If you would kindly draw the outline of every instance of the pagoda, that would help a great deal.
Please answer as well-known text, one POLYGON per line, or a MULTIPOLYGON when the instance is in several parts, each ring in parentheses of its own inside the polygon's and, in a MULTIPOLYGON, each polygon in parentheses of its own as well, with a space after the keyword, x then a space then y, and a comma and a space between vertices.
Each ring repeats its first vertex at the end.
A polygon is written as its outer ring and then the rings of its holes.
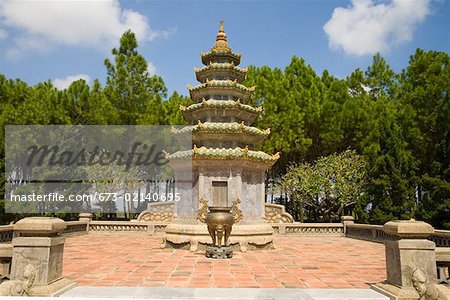
POLYGON ((192 252, 211 242, 206 226, 203 222, 209 206, 233 207, 232 211, 235 216, 236 221, 230 236, 230 243, 240 250, 273 247, 273 228, 264 220, 265 208, 265 173, 278 159, 278 154, 272 155, 256 150, 256 146, 265 140, 270 133, 269 129, 263 130, 252 126, 262 112, 261 107, 252 106, 254 88, 243 85, 248 69, 239 67, 241 55, 231 51, 223 25, 222 20, 216 41, 210 51, 200 54, 203 67, 194 69, 199 84, 193 87, 188 85, 190 96, 194 103, 187 107, 180 106, 184 118, 192 125, 173 130, 176 135, 192 135, 192 149, 176 152, 170 155, 171 166, 176 169, 192 168, 192 183, 190 191, 185 190, 181 193, 184 197, 190 192, 193 196, 175 203, 175 219, 165 228, 164 245, 168 247, 175 247, 189 244, 192 252))

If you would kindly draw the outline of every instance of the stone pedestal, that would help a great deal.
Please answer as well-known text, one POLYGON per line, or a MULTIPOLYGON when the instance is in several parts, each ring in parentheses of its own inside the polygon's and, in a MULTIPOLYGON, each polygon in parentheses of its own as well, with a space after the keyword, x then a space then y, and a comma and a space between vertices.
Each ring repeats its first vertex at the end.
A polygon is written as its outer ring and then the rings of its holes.
POLYGON ((220 259, 232 258, 233 254, 233 251, 231 246, 224 246, 220 247, 214 246, 207 246, 206 251, 206 256, 207 258, 220 259))
POLYGON ((59 235, 66 227, 65 221, 57 218, 34 217, 22 219, 14 225, 14 231, 20 235, 12 240, 13 252, 11 274, 11 281, 3 283, 0 287, 0 295, 15 295, 12 287, 20 286, 21 292, 17 295, 42 296, 53 296, 58 295, 76 284, 62 276, 64 241, 65 238, 59 235))
MULTIPOLYGON (((193 224, 189 224, 173 222, 167 225, 163 239, 163 243, 160 247, 177 248, 183 248, 188 249, 191 251, 204 251, 211 242, 211 238, 207 229, 207 225, 197 220, 193 220, 193 224)), ((234 251, 239 251, 246 252, 247 250, 272 249, 274 248, 273 242, 274 236, 274 231, 271 225, 267 224, 262 221, 260 223, 252 224, 243 224, 239 223, 234 225, 229 239, 229 243, 232 247, 234 251)))
POLYGON ((421 298, 428 289, 434 288, 433 284, 436 282, 436 268, 435 243, 426 239, 435 231, 432 226, 424 222, 412 220, 408 221, 392 221, 385 224, 383 228, 386 234, 390 235, 393 239, 385 241, 387 276, 386 282, 377 284, 373 286, 374 289, 388 296, 392 299, 416 300, 426 298, 421 298))

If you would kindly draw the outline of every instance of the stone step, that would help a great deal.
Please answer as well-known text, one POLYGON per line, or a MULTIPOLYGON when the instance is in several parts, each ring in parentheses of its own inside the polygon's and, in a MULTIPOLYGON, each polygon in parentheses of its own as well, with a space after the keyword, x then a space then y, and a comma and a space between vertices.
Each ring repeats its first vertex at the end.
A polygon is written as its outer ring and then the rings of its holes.
POLYGON ((106 287, 84 286, 78 286, 64 293, 59 297, 68 298, 91 298, 113 299, 117 298, 150 299, 169 299, 204 300, 230 300, 234 299, 251 300, 274 300, 278 299, 287 300, 372 300, 388 300, 389 298, 370 289, 297 289, 285 288, 281 289, 249 288, 163 288, 141 287, 106 287))

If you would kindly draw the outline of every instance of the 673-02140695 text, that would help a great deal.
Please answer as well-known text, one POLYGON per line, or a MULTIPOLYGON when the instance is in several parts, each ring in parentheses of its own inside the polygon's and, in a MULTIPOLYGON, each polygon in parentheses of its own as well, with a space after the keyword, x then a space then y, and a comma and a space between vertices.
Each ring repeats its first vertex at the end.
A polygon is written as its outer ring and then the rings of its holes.
POLYGON ((96 192, 89 194, 73 194, 67 195, 56 192, 42 194, 38 193, 26 194, 10 194, 10 201, 15 202, 62 202, 66 201, 73 202, 106 202, 110 201, 114 202, 116 201, 139 202, 144 200, 147 201, 159 202, 172 201, 180 201, 180 193, 142 193, 132 192, 120 193, 96 192))

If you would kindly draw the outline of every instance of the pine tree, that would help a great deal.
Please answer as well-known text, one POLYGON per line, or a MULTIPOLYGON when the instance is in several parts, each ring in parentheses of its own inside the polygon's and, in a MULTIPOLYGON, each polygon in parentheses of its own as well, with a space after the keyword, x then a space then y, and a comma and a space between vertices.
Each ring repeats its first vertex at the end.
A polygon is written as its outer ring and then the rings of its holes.
POLYGON ((161 77, 157 76, 151 76, 148 72, 148 64, 144 57, 137 52, 138 43, 133 32, 129 30, 122 35, 120 42, 120 47, 112 49, 112 54, 114 57, 114 63, 107 59, 104 61, 107 68, 107 83, 104 92, 118 113, 118 124, 132 125, 141 124, 159 124, 163 121, 162 106, 162 100, 165 95, 167 90, 161 77))
POLYGON ((400 77, 400 87, 397 98, 400 114, 399 121, 410 148, 418 162, 418 173, 419 179, 417 187, 417 191, 419 206, 418 217, 428 221, 438 228, 450 228, 450 101, 449 97, 450 77, 450 57, 447 53, 434 51, 425 52, 419 48, 415 54, 411 56, 409 65, 402 73, 400 77))
POLYGON ((192 104, 192 100, 188 97, 180 95, 175 91, 167 100, 163 102, 163 108, 165 119, 164 124, 175 125, 185 125, 186 123, 185 119, 184 119, 180 109, 180 105, 187 107, 192 104))

